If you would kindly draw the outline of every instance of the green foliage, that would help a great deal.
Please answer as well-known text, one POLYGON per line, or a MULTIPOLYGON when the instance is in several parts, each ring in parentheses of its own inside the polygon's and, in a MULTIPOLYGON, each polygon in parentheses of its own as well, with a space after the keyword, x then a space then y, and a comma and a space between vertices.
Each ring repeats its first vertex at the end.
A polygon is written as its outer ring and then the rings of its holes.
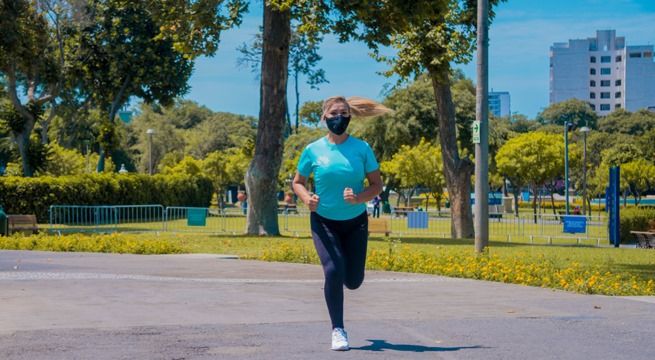
POLYGON ((636 204, 638 205, 644 192, 650 189, 655 189, 655 165, 642 158, 623 164, 621 167, 620 173, 622 185, 628 188, 636 200, 636 204))
POLYGON ((300 118, 302 122, 308 125, 316 125, 320 122, 322 114, 322 101, 306 101, 301 107, 299 112, 300 118))
POLYGON ((571 99, 558 103, 552 104, 537 116, 537 121, 543 124, 548 124, 562 126, 567 122, 572 122, 579 128, 585 126, 587 126, 593 129, 597 128, 598 117, 587 102, 577 99, 571 99))
POLYGON ((613 112, 599 121, 599 130, 613 134, 620 133, 630 135, 635 135, 640 136, 647 132, 655 129, 655 113, 645 109, 632 113, 624 109, 620 109, 613 112))
POLYGON ((33 178, 7 177, 0 177, 0 204, 4 205, 6 213, 21 214, 36 214, 40 222, 47 222, 49 206, 54 205, 123 205, 160 204, 166 206, 189 206, 208 207, 212 196, 212 185, 211 180, 203 176, 175 175, 158 175, 152 176, 132 174, 124 175, 107 173, 56 177, 45 176, 33 178))
POLYGON ((602 151, 601 155, 603 163, 609 166, 618 166, 630 162, 634 161, 643 157, 642 153, 638 146, 633 143, 630 142, 626 143, 619 143, 612 147, 602 151))
POLYGON ((382 162, 381 167, 382 172, 395 178, 400 181, 400 185, 405 188, 411 188, 419 186, 423 186, 427 188, 430 194, 439 204, 443 195, 443 189, 446 185, 443 169, 443 164, 440 147, 421 139, 419 144, 412 147, 404 145, 401 148, 390 160, 382 162))
MULTIPOLYGON (((495 158, 499 173, 507 177, 516 185, 530 184, 535 187, 542 185, 564 173, 564 142, 561 136, 554 135, 541 132, 534 132, 520 135, 507 141, 499 150, 495 158)), ((570 153, 576 153, 575 144, 571 144, 569 148, 570 153)))
POLYGON ((93 235, 73 234, 60 236, 43 234, 28 236, 20 234, 9 237, 0 237, 0 249, 9 250, 29 250, 48 251, 81 252, 119 253, 140 254, 173 254, 185 252, 185 249, 179 245, 169 240, 163 239, 143 239, 141 235, 126 235, 122 234, 102 235, 93 235))
POLYGON ((627 208, 622 208, 620 212, 620 235, 621 243, 634 243, 634 238, 630 231, 645 231, 649 230, 649 222, 655 220, 655 208, 637 207, 631 207, 627 208))

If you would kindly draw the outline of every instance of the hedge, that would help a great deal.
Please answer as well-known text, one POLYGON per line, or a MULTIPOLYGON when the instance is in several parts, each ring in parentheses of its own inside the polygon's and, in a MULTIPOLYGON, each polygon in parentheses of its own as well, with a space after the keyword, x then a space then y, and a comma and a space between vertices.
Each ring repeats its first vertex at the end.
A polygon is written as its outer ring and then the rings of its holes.
POLYGON ((649 229, 649 222, 655 220, 655 207, 630 207, 628 208, 621 208, 620 213, 620 233, 621 243, 634 243, 634 238, 630 231, 644 231, 649 229))
POLYGON ((90 174, 71 176, 52 177, 48 176, 31 178, 15 177, 0 177, 0 203, 7 214, 35 214, 39 222, 48 222, 48 210, 51 205, 126 205, 159 204, 166 206, 186 206, 209 207, 212 195, 212 183, 210 179, 201 176, 175 175, 156 175, 152 176, 137 174, 90 174))

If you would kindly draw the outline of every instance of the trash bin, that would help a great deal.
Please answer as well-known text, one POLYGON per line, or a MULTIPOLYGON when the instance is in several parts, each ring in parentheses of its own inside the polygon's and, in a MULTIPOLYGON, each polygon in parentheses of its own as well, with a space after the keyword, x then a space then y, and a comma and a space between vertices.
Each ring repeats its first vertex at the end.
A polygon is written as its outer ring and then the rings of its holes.
POLYGON ((0 204, 0 235, 5 236, 7 235, 8 229, 8 222, 6 214, 4 211, 2 206, 0 204))

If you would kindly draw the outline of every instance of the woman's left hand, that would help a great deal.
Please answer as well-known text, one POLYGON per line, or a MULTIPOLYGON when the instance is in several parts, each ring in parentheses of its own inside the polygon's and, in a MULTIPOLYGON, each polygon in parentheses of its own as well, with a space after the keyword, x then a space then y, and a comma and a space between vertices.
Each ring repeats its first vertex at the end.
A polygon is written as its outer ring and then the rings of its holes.
POLYGON ((345 188, 343 193, 344 199, 347 202, 351 204, 358 204, 359 202, 357 195, 353 192, 352 188, 345 188))

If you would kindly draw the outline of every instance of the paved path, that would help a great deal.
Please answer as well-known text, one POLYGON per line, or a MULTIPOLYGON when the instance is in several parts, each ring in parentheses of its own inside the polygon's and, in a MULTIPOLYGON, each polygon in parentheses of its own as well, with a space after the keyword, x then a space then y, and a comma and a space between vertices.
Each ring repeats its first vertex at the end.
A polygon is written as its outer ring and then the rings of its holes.
POLYGON ((213 255, 177 255, 156 256, 0 251, 0 359, 50 360, 71 359, 386 359, 655 359, 655 305, 652 298, 619 298, 581 295, 546 289, 435 276, 369 271, 362 289, 346 292, 346 324, 354 350, 339 354, 329 351, 330 331, 327 313, 322 296, 322 273, 318 266, 233 260, 213 255))

